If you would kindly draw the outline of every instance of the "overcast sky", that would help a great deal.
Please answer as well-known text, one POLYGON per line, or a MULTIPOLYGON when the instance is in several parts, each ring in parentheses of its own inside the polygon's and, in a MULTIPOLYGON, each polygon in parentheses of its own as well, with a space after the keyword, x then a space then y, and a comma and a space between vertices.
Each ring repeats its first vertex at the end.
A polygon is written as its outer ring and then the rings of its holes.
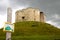
MULTIPOLYGON (((0 0, 0 28, 4 25, 2 25, 5 21, 6 23, 7 17, 6 16, 7 12, 7 8, 10 7, 12 8, 13 13, 13 17, 14 15, 14 12, 19 9, 23 9, 29 7, 37 8, 41 11, 43 11, 46 17, 46 22, 47 22, 57 27, 60 27, 60 0, 0 0)), ((14 17, 13 18, 13 22, 14 21, 14 17)))

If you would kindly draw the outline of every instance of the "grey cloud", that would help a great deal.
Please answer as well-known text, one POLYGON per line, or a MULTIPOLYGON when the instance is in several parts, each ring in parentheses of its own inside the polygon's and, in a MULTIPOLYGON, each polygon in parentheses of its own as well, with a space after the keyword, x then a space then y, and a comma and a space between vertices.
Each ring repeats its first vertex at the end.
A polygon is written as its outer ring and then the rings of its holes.
POLYGON ((60 22, 59 19, 60 21, 59 17, 58 20, 56 17, 52 17, 55 16, 56 13, 60 18, 59 14, 60 16, 60 0, 12 0, 14 1, 10 0, 11 4, 14 8, 15 5, 17 9, 17 6, 24 6, 29 5, 29 7, 37 8, 44 12, 46 16, 46 20, 49 21, 49 20, 53 22, 55 22, 59 25, 58 21, 59 22, 60 22))
POLYGON ((29 2, 31 1, 25 0, 10 0, 11 4, 11 5, 14 9, 14 6, 16 8, 20 6, 25 6, 29 5, 29 2))
MULTIPOLYGON (((57 23, 59 25, 60 20, 59 22, 60 18, 57 18, 55 17, 55 13, 56 14, 60 17, 60 0, 9 0, 9 2, 13 9, 17 8, 21 6, 25 6, 24 7, 26 6, 36 8, 41 9, 39 10, 44 12, 46 16, 46 20, 49 21, 51 21, 57 23), (54 16, 54 17, 53 18, 53 16, 54 16)), ((0 8, 0 12, 1 12, 7 11, 5 9, 6 7, 1 6, 0 8)), ((1 14, 2 13, 0 13, 0 14, 1 14)), ((4 13, 3 12, 3 14, 4 14, 4 13)))
POLYGON ((0 6, 0 15, 2 15, 6 14, 6 7, 0 6))

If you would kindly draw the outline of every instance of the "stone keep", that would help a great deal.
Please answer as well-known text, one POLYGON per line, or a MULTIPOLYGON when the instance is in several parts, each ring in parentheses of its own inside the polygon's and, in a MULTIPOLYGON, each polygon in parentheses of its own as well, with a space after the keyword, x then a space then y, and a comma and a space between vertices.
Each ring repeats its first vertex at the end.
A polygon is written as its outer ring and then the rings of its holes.
POLYGON ((26 9, 18 10, 18 11, 16 11, 16 13, 15 13, 15 20, 16 22, 22 22, 22 21, 38 21, 38 22, 44 22, 44 19, 43 18, 45 16, 43 15, 44 14, 39 11, 38 9, 34 9, 34 8, 26 8, 26 9), (42 14, 42 15, 41 15, 42 14), (43 16, 43 17, 42 17, 43 16), (42 19, 42 20, 41 20, 42 19))

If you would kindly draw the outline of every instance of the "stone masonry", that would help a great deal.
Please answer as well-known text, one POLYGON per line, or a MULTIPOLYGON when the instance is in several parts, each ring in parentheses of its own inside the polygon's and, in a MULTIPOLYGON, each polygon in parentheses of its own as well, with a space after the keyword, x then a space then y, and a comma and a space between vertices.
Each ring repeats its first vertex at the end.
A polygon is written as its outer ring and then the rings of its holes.
POLYGON ((44 22, 44 13, 42 11, 41 13, 39 9, 29 8, 25 8, 27 9, 18 10, 16 11, 15 16, 15 22, 19 22, 26 21, 33 21, 44 22))

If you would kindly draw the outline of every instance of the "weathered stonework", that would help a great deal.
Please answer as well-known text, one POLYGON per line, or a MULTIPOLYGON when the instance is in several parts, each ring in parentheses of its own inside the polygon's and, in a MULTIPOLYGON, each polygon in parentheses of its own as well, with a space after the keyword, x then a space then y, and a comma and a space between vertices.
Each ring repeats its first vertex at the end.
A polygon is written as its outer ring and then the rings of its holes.
POLYGON ((34 9, 34 8, 26 8, 26 9, 18 10, 18 11, 16 11, 15 15, 16 15, 16 19, 15 19, 16 22, 22 22, 22 21, 38 21, 38 22, 44 22, 44 18, 43 17, 45 16, 42 14, 42 16, 41 15, 40 11, 38 9, 34 9), (40 20, 40 17, 41 17, 41 20, 40 20), (43 17, 42 16, 43 16, 43 17), (42 21, 41 21, 42 20, 42 21))

